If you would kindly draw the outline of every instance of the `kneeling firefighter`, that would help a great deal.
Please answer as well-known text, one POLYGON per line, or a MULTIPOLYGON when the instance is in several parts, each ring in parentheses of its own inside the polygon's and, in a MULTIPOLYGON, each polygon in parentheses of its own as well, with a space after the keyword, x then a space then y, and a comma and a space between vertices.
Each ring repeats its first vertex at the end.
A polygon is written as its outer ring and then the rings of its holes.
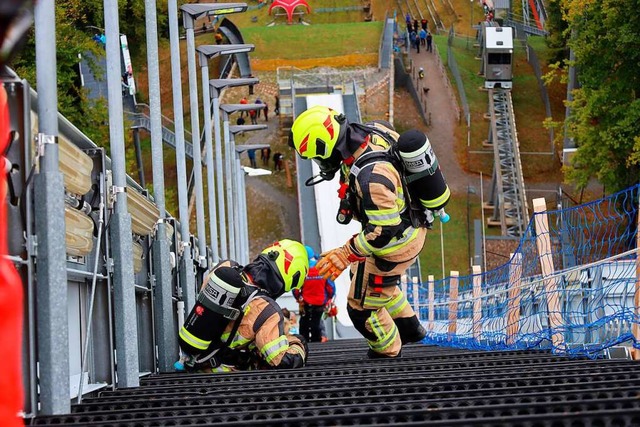
POLYGON ((426 136, 418 131, 408 131, 400 137, 389 123, 380 121, 367 124, 349 123, 345 116, 327 107, 315 106, 300 114, 293 124, 289 142, 302 158, 314 160, 319 165, 320 175, 309 179, 305 185, 313 185, 323 180, 330 180, 340 170, 340 207, 337 217, 339 223, 348 223, 353 216, 362 224, 362 231, 351 238, 342 246, 323 253, 316 266, 321 274, 334 280, 350 265, 351 283, 348 298, 348 313, 356 329, 368 340, 369 348, 368 357, 397 357, 400 353, 402 344, 421 341, 427 334, 399 287, 401 276, 414 261, 424 246, 430 213, 441 211, 449 199, 450 193, 426 136), (419 193, 410 193, 412 188, 428 189, 419 193), (414 185, 420 179, 423 185, 414 185))
POLYGON ((263 250, 255 260, 244 267, 230 260, 223 261, 214 267, 205 280, 194 306, 179 333, 179 342, 182 353, 181 360, 175 364, 177 370, 208 372, 221 372, 267 368, 298 368, 304 366, 307 355, 306 341, 300 335, 286 335, 284 331, 284 316, 275 299, 285 293, 301 287, 308 272, 308 260, 306 250, 301 243, 286 239, 277 242, 263 250))

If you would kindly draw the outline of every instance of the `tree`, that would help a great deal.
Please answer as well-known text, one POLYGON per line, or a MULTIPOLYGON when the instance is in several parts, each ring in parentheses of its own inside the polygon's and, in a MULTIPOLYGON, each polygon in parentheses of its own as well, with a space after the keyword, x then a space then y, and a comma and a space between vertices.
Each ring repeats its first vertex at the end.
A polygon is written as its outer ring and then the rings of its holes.
POLYGON ((568 178, 580 187, 585 187, 591 177, 596 177, 611 191, 619 190, 640 182, 640 101, 638 97, 640 89, 640 9, 635 2, 612 0, 564 0, 566 11, 565 19, 573 36, 570 41, 570 47, 574 50, 581 88, 574 91, 574 100, 571 104, 572 114, 567 123, 570 134, 574 137, 578 145, 573 167, 568 170, 568 178))
POLYGON ((564 14, 562 8, 563 4, 562 0, 549 0, 546 5, 548 18, 545 24, 546 28, 549 32, 549 34, 546 38, 546 43, 550 50, 551 51, 550 62, 561 62, 569 58, 569 54, 567 46, 568 41, 567 28, 567 23, 563 18, 564 14))
MULTIPOLYGON (((104 51, 92 38, 93 30, 89 28, 92 23, 88 20, 86 11, 92 10, 89 3, 97 3, 97 0, 87 2, 79 0, 56 1, 56 47, 58 103, 59 111, 90 138, 95 141, 109 141, 104 135, 108 135, 107 120, 107 112, 104 101, 90 101, 80 84, 79 77, 79 55, 86 56, 88 52, 95 57, 104 56, 104 51)), ((32 30, 25 47, 14 63, 16 72, 30 83, 37 91, 35 50, 35 32, 32 30)))

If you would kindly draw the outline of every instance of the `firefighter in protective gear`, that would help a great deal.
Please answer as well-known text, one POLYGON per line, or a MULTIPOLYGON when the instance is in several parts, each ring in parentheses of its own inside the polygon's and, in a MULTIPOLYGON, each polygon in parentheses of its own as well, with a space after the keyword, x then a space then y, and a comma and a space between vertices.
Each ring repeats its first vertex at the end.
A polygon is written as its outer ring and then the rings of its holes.
MULTIPOLYGON (((370 357, 397 357, 400 353, 402 344, 421 341, 426 333, 399 286, 401 276, 414 261, 425 244, 426 228, 412 226, 399 172, 391 162, 383 160, 367 163, 364 157, 389 148, 389 142, 371 127, 396 140, 399 136, 388 122, 377 122, 367 126, 348 122, 345 116, 327 107, 315 106, 298 115, 291 129, 290 143, 302 158, 314 160, 319 166, 321 180, 331 180, 338 171, 353 217, 361 223, 362 231, 352 237, 342 246, 323 253, 316 266, 322 275, 334 279, 350 266, 351 282, 348 298, 348 313, 356 329, 368 340, 370 357), (356 162, 362 167, 353 167, 356 162)), ((309 181, 307 185, 316 183, 309 181)))
POLYGON ((226 260, 215 266, 205 280, 195 305, 178 335, 182 354, 180 361, 176 363, 176 369, 205 372, 222 372, 268 368, 298 368, 305 365, 307 354, 306 342, 300 335, 286 335, 284 328, 284 317, 281 309, 275 300, 285 293, 301 287, 308 272, 308 259, 304 246, 298 242, 286 239, 277 242, 263 250, 254 261, 243 267, 232 261, 226 260))

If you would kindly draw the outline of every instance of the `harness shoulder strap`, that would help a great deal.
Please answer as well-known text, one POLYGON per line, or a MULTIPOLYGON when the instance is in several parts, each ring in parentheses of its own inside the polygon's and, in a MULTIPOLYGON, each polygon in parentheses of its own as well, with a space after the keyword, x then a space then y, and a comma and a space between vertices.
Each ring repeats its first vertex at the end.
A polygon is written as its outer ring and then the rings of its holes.
POLYGON ((363 169, 367 167, 371 167, 378 163, 390 160, 388 150, 384 150, 380 151, 372 151, 364 154, 355 161, 351 167, 349 172, 350 184, 356 181, 358 176, 363 169))

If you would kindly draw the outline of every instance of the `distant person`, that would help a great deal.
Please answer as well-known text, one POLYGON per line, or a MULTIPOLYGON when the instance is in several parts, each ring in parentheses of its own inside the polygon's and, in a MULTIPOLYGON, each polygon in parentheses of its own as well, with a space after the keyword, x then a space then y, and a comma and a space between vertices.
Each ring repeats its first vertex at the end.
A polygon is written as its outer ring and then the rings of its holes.
MULTIPOLYGON (((239 102, 239 103, 244 105, 248 104, 248 101, 245 95, 239 102)), ((246 112, 245 111, 241 111, 241 117, 245 117, 244 116, 246 112)))
POLYGON ((92 41, 93 40, 104 47, 106 44, 106 38, 104 34, 97 34, 97 33, 92 37, 92 41))
MULTIPOLYGON (((242 117, 238 117, 236 120, 236 124, 239 126, 241 126, 245 124, 245 119, 242 117)), ((240 135, 244 135, 244 132, 240 132, 239 136, 240 135)))
POLYGON ((264 166, 268 166, 269 161, 271 153, 271 149, 268 147, 263 147, 261 151, 261 155, 262 165, 264 166))
POLYGON ((216 31, 215 36, 215 41, 217 45, 218 45, 222 44, 223 38, 223 37, 220 31, 216 31))
POLYGON ((415 31, 411 31, 410 33, 410 37, 411 47, 415 48, 416 47, 416 43, 417 35, 415 31))
POLYGON ((413 23, 413 27, 414 31, 418 32, 420 28, 419 23, 417 19, 414 19, 413 23))
MULTIPOLYGON (((264 105, 264 103, 261 99, 260 97, 257 97, 255 101, 255 104, 260 105, 264 105)), ((259 108, 256 112, 257 116, 256 118, 260 118, 261 114, 262 114, 262 110, 260 109, 259 108)))
POLYGON ((405 17, 405 20, 408 28, 409 26, 410 28, 412 20, 411 17, 411 16, 409 12, 408 11, 405 17))
POLYGON ((431 33, 429 32, 428 31, 426 38, 427 48, 425 49, 429 52, 433 52, 432 47, 432 42, 433 38, 431 33))
POLYGON ((257 111, 254 109, 250 110, 249 111, 249 115, 251 122, 252 125, 256 125, 257 123, 257 111))
POLYGON ((249 157, 250 164, 252 168, 257 168, 256 156, 255 151, 257 150, 252 149, 247 151, 248 159, 249 157))
POLYGON ((263 110, 265 121, 268 121, 268 117, 269 107, 267 103, 265 101, 264 104, 264 108, 263 110))
POLYGON ((275 98, 275 106, 274 113, 275 115, 279 115, 280 113, 280 100, 278 95, 276 95, 275 98))
POLYGON ((274 170, 277 171, 281 171, 283 170, 284 156, 281 152, 276 152, 273 157, 274 165, 274 170))
POLYGON ((425 29, 421 29, 419 33, 420 42, 422 46, 426 46, 426 43, 427 33, 425 29))
POLYGON ((295 335, 299 333, 298 324, 297 319, 295 313, 291 312, 286 308, 282 308, 282 313, 284 317, 284 331, 286 335, 295 335))
POLYGON ((299 312, 301 317, 300 324, 300 333, 307 341, 314 342, 319 342, 326 341, 326 335, 323 331, 322 325, 323 321, 323 316, 328 307, 332 304, 335 293, 335 285, 333 281, 328 279, 323 278, 315 267, 317 256, 309 246, 305 246, 308 255, 311 251, 312 257, 309 258, 310 268, 301 289, 294 289, 293 294, 299 305, 299 312))
POLYGON ((427 31, 428 27, 428 22, 426 18, 423 18, 421 21, 421 26, 423 30, 427 31))

